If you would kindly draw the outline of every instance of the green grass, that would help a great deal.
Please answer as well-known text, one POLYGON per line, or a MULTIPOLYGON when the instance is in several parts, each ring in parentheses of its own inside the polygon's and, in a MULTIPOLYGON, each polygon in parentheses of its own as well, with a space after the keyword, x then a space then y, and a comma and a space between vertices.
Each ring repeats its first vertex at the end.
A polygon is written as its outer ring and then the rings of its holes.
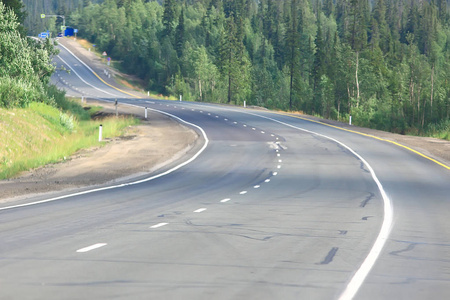
MULTIPOLYGON (((138 119, 127 117, 117 117, 113 116, 95 120, 91 120, 88 112, 79 106, 73 110, 79 113, 63 112, 54 107, 39 103, 33 103, 27 108, 0 109, 0 179, 10 178, 23 171, 31 169, 50 163, 62 161, 81 149, 104 145, 104 142, 98 142, 98 128, 102 123, 103 131, 103 138, 110 138, 122 135, 126 127, 140 123, 138 119)), ((97 106, 89 111, 93 113, 99 110, 97 106)))

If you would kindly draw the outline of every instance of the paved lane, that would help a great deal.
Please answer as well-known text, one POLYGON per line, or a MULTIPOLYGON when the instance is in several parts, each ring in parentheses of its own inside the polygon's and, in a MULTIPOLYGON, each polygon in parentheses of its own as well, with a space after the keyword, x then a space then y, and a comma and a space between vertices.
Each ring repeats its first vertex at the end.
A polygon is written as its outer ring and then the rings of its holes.
MULTIPOLYGON (((385 246, 371 271, 356 295, 355 299, 404 299, 442 298, 449 294, 448 223, 450 176, 446 169, 394 145, 367 137, 287 116, 258 111, 195 103, 130 99, 122 94, 121 102, 144 106, 171 114, 203 128, 207 135, 184 160, 190 159, 208 139, 207 147, 195 160, 171 173, 153 180, 70 197, 56 201, 30 206, 0 210, 0 270, 1 298, 40 299, 80 298, 123 299, 338 299, 373 246, 385 218, 382 195, 366 165, 343 145, 319 135, 297 129, 307 129, 338 140, 360 154, 374 170, 392 202, 394 209, 394 225, 385 246)), ((80 81, 75 84, 79 90, 90 89, 100 97, 112 97, 80 81)), ((91 77, 89 83, 109 93, 120 93, 91 77)), ((177 161, 162 172, 181 162, 177 161)), ((64 61, 71 60, 62 53, 64 61)))

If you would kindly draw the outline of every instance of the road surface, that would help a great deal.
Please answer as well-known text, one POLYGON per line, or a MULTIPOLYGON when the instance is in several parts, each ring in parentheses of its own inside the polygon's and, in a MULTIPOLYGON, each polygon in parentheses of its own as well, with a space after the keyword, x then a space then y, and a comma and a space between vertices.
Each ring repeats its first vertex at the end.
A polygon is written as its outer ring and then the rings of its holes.
POLYGON ((64 48, 57 63, 73 70, 69 73, 61 72, 54 80, 66 81, 70 93, 118 101, 157 110, 185 122, 203 137, 189 155, 148 178, 138 178, 127 183, 50 199, 34 198, 0 207, 0 299, 356 299, 444 299, 450 296, 450 173, 447 168, 406 149, 385 141, 283 114, 218 105, 133 98, 105 84, 64 48))

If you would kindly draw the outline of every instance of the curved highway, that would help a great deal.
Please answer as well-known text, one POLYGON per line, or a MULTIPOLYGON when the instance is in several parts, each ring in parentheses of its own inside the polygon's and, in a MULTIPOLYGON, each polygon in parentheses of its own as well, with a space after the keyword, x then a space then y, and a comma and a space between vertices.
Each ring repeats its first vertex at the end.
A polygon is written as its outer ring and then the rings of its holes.
POLYGON ((389 142, 283 114, 209 104, 132 98, 104 83, 66 50, 54 61, 73 71, 60 73, 52 78, 72 94, 108 99, 118 98, 121 103, 145 107, 168 114, 196 130, 201 138, 190 154, 151 175, 117 185, 82 191, 76 194, 28 199, 18 203, 0 206, 0 299, 357 299, 445 299, 450 293, 450 172, 447 167, 389 142))

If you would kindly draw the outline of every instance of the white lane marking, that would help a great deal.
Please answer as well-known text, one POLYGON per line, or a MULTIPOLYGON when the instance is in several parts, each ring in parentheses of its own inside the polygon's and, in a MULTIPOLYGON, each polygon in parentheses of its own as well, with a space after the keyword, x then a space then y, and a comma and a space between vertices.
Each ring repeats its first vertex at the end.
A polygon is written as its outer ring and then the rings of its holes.
POLYGON ((194 211, 195 213, 199 213, 203 212, 207 210, 207 208, 202 208, 198 209, 194 211))
POLYGON ((202 113, 204 112, 200 110, 199 112, 202 113))
POLYGON ((281 165, 278 165, 277 168, 280 169, 281 167, 281 165))
POLYGON ((277 156, 278 157, 282 156, 278 153, 277 156))
MULTIPOLYGON (((22 204, 4 207, 0 208, 0 211, 17 208, 24 207, 46 203, 69 198, 76 196, 84 195, 93 193, 101 191, 110 190, 123 187, 136 185, 156 179, 172 173, 177 170, 187 165, 195 160, 199 156, 201 155, 208 146, 209 140, 203 128, 197 125, 184 120, 176 116, 166 112, 154 109, 149 108, 149 110, 157 112, 166 115, 175 119, 190 126, 197 128, 201 133, 205 141, 204 145, 201 148, 196 154, 186 161, 162 173, 146 178, 137 181, 104 187, 75 193, 43 200, 22 204)), ((130 104, 125 104, 134 107, 142 108, 141 106, 130 104)), ((113 102, 109 101, 105 100, 107 102, 113 102)))
POLYGON ((211 113, 208 113, 208 115, 211 115, 211 113))
POLYGON ((254 188, 256 189, 260 187, 260 185, 255 185, 254 188))
POLYGON ((271 137, 274 137, 274 134, 271 134, 271 137))
POLYGON ((237 122, 233 122, 233 124, 237 124, 237 122))
POLYGON ((245 114, 248 114, 262 118, 305 132, 328 139, 340 145, 348 150, 364 164, 369 171, 380 192, 383 199, 384 209, 384 217, 380 231, 371 249, 359 268, 350 280, 342 294, 340 295, 339 300, 348 300, 353 299, 376 262, 384 246, 390 235, 393 224, 394 214, 392 202, 386 193, 383 186, 369 163, 364 158, 351 148, 345 144, 331 137, 312 131, 295 126, 269 117, 247 112, 239 111, 245 114))
POLYGON ((247 191, 240 191, 242 192, 238 193, 242 195, 247 193, 247 191))
POLYGON ((271 181, 270 179, 267 179, 263 182, 267 183, 271 181))
POLYGON ((228 121, 229 120, 225 118, 224 121, 228 121))
POLYGON ((99 243, 86 247, 79 249, 75 252, 79 253, 83 253, 88 252, 92 250, 97 249, 99 248, 107 245, 107 243, 99 243))
POLYGON ((276 136, 276 140, 279 140, 278 136, 277 138, 276 136))
POLYGON ((152 229, 154 229, 165 226, 166 225, 168 225, 168 223, 166 223, 162 222, 164 223, 159 223, 150 227, 152 229))
POLYGON ((174 106, 174 108, 177 108, 177 106, 174 106))
MULTIPOLYGON (((95 89, 104 93, 117 97, 119 97, 118 95, 111 93, 110 93, 95 86, 89 83, 82 78, 67 62, 62 58, 58 55, 57 57, 65 64, 66 64, 69 69, 71 69, 71 70, 81 81, 95 89)), ((62 81, 65 83, 66 83, 64 80, 62 81)))
POLYGON ((273 174, 272 172, 273 176, 277 176, 278 172, 273 172, 273 174))
POLYGON ((256 128, 252 128, 252 130, 256 130, 256 128))
POLYGON ((247 127, 246 123, 245 125, 244 123, 243 127, 247 127))
POLYGON ((265 132, 263 131, 260 132, 263 134, 265 134, 265 132))
POLYGON ((220 201, 221 203, 225 203, 231 200, 230 198, 226 198, 220 201))
POLYGON ((147 103, 151 104, 155 104, 155 102, 151 101, 144 101, 147 103))
POLYGON ((185 110, 184 106, 182 109, 183 110, 185 110))
POLYGON ((215 118, 219 118, 219 116, 215 116, 215 118))
POLYGON ((280 159, 277 161, 280 163, 282 163, 282 160, 280 159))

